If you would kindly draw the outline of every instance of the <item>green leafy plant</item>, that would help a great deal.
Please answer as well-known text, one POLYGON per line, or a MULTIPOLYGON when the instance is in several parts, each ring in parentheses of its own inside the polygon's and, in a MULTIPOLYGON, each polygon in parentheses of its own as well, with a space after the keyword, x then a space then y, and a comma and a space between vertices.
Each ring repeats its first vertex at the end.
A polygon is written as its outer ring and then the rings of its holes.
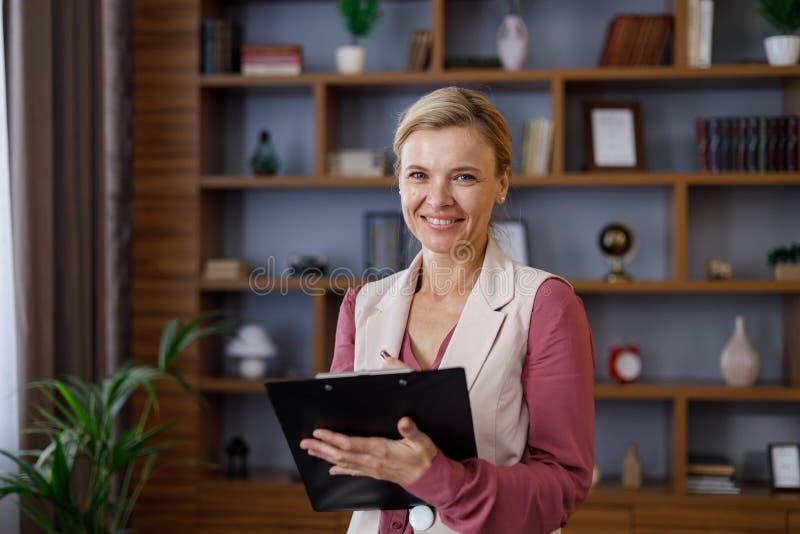
POLYGON ((353 44, 357 44, 357 39, 361 37, 365 37, 369 35, 380 17, 380 13, 378 10, 378 0, 339 0, 338 5, 340 11, 344 19, 345 25, 353 38, 353 44))
POLYGON ((795 33, 800 27, 800 0, 760 0, 761 6, 757 11, 765 20, 780 32, 785 35, 790 35, 795 33))
POLYGON ((767 261, 770 266, 774 266, 778 264, 789 263, 800 263, 800 243, 794 243, 790 246, 780 246, 773 249, 768 252, 767 261))
POLYGON ((47 435, 50 443, 43 450, 21 451, 0 451, 16 465, 18 473, 0 473, 0 499, 16 494, 20 509, 45 532, 101 534, 125 532, 136 501, 150 477, 160 452, 177 445, 169 442, 158 442, 157 438, 169 426, 169 422, 152 425, 147 424, 151 413, 159 414, 159 404, 154 384, 166 378, 175 381, 188 393, 200 396, 181 376, 171 370, 171 364, 184 349, 200 338, 230 332, 234 325, 226 320, 205 324, 215 311, 184 322, 173 320, 167 323, 162 332, 157 365, 138 365, 128 361, 115 373, 96 384, 86 382, 74 376, 31 383, 29 387, 37 389, 49 403, 48 407, 36 406, 39 418, 27 432, 47 435), (134 392, 140 388, 146 391, 146 400, 136 423, 115 436, 115 428, 134 392), (78 481, 74 469, 77 463, 86 464, 88 471, 88 481, 78 481), (84 484, 85 498, 79 497, 75 487, 84 484))

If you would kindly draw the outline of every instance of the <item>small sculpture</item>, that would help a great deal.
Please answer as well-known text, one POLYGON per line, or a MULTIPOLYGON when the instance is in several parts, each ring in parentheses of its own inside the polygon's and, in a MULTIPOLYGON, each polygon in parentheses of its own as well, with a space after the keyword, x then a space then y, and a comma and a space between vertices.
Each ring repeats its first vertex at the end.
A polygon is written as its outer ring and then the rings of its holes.
POLYGON ((277 174, 280 164, 279 160, 270 140, 270 135, 267 130, 263 130, 260 135, 260 140, 250 160, 250 166, 254 173, 260 175, 272 175, 277 174))
POLYGON ((628 445, 627 453, 623 461, 622 478, 622 486, 626 489, 639 489, 642 485, 642 464, 637 452, 637 448, 635 444, 632 443, 628 445))
POLYGON ((706 265, 706 275, 708 280, 730 280, 732 277, 732 267, 730 263, 726 261, 718 259, 708 259, 706 265))
POLYGON ((247 465, 247 456, 249 452, 249 448, 245 441, 240 436, 235 436, 226 447, 225 452, 228 458, 227 469, 227 477, 232 478, 245 478, 249 477, 249 471, 247 465))
POLYGON ((612 271, 605 277, 605 281, 611 283, 628 282, 632 280, 632 276, 625 272, 623 268, 624 263, 632 260, 636 253, 637 249, 637 239, 634 230, 626 224, 621 222, 613 222, 602 228, 599 238, 599 245, 606 258, 612 265, 612 271))

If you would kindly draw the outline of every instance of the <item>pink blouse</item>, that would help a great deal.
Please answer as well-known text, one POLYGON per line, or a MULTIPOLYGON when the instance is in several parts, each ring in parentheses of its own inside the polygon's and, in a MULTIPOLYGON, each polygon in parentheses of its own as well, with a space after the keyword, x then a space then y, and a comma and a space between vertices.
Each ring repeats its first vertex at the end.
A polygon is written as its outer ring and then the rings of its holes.
MULTIPOLYGON (((528 444, 529 456, 516 465, 505 467, 477 458, 458 462, 447 458, 439 451, 427 471, 403 488, 433 506, 444 524, 460 533, 550 533, 562 526, 585 498, 590 487, 593 466, 594 416, 593 380, 595 359, 591 334, 581 299, 561 280, 551 278, 542 283, 537 293, 531 317, 526 358, 521 378, 530 419, 528 444)), ((355 302, 358 289, 350 289, 345 296, 339 314, 331 372, 353 371, 354 366, 355 302)), ((408 521, 408 510, 383 510, 380 519, 379 534, 410 534, 414 532, 408 521)), ((415 371, 421 369, 412 352, 409 335, 405 333, 399 358, 415 371)), ((438 368, 453 333, 452 329, 441 344, 432 368, 438 368)))

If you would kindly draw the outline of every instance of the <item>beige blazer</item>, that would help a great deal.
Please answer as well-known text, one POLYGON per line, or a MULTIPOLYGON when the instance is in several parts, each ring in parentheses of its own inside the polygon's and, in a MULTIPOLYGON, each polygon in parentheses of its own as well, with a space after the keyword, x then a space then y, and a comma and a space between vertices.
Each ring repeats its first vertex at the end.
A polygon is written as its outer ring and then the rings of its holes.
MULTIPOLYGON (((513 262, 502 251, 494 239, 490 238, 478 282, 468 298, 439 368, 464 367, 472 410, 478 456, 496 465, 509 466, 518 462, 526 455, 529 420, 520 378, 526 353, 529 326, 535 295, 542 282, 555 275, 513 262)), ((384 349, 394 356, 399 354, 416 285, 416 277, 422 263, 421 252, 407 269, 387 278, 364 285, 356 298, 355 311, 355 370, 381 369, 380 351, 384 349)), ((354 512, 348 534, 376 534, 379 527, 379 511, 354 512)), ((437 517, 436 522, 426 533, 433 534, 453 533, 437 517)))

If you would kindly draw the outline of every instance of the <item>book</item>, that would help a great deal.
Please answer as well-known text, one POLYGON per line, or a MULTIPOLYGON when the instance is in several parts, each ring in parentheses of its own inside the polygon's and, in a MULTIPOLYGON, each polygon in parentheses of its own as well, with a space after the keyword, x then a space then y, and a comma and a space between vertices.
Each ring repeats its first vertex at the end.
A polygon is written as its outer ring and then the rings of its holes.
POLYGON ((687 65, 691 67, 698 67, 699 26, 700 8, 699 4, 700 0, 687 0, 687 65))
POLYGON ((605 35, 603 47, 598 62, 598 66, 633 66, 656 65, 660 64, 665 56, 668 42, 674 23, 674 16, 670 14, 654 15, 640 15, 623 14, 614 16, 610 22, 605 35))
POLYGON ((697 58, 694 66, 704 68, 710 67, 712 63, 712 48, 713 26, 714 3, 713 0, 699 0, 699 9, 697 47, 697 58))
POLYGON ((687 472, 689 475, 705 475, 717 477, 728 477, 732 476, 735 470, 735 466, 731 460, 726 456, 721 454, 707 453, 690 453, 688 457, 687 472))
POLYGON ((695 121, 695 127, 697 146, 698 168, 702 171, 709 171, 708 160, 708 148, 707 121, 702 118, 697 118, 695 121))

